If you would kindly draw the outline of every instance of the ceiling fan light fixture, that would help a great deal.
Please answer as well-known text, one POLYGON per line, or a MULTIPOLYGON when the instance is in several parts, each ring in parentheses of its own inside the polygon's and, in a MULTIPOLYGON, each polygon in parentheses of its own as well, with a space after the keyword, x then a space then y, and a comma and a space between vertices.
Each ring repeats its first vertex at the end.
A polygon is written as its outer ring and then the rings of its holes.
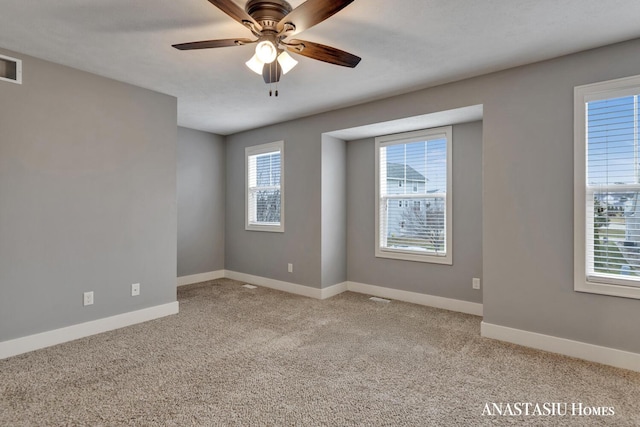
POLYGON ((268 40, 260 41, 256 47, 256 54, 257 58, 264 63, 270 64, 275 60, 277 56, 277 52, 276 48, 272 42, 268 40))
POLYGON ((257 74, 262 75, 263 70, 264 66, 264 62, 260 61, 257 56, 257 54, 254 54, 254 55, 250 60, 245 63, 247 67, 257 74))
POLYGON ((298 61, 297 61, 285 51, 284 51, 278 55, 277 60, 281 67, 283 75, 284 74, 286 74, 298 64, 298 61))
POLYGON ((250 60, 245 63, 249 69, 261 76, 268 85, 276 84, 275 94, 278 96, 277 84, 282 76, 292 70, 299 63, 289 53, 299 54, 306 57, 336 65, 353 68, 359 63, 361 58, 333 47, 302 40, 289 39, 294 35, 318 24, 329 18, 353 2, 355 0, 300 0, 301 4, 294 9, 286 0, 242 0, 247 2, 243 10, 237 3, 241 0, 209 0, 211 4, 250 30, 255 39, 243 38, 207 40, 171 45, 176 49, 185 50, 220 48, 256 44, 255 53, 250 60))

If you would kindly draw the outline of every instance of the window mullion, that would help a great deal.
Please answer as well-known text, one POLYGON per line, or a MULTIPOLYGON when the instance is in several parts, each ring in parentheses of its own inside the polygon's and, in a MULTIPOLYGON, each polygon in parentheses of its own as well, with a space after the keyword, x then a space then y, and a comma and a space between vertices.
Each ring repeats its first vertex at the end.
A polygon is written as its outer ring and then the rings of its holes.
POLYGON ((420 193, 416 194, 410 193, 412 194, 388 194, 380 197, 385 199, 394 200, 403 200, 408 199, 406 200, 421 199, 419 200, 426 199, 446 199, 446 193, 436 193, 424 194, 420 193))

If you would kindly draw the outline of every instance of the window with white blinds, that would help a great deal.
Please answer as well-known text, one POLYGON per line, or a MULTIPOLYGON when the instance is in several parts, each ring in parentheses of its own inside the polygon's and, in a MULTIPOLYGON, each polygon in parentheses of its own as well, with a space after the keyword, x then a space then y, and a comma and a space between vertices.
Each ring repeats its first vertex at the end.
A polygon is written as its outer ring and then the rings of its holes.
POLYGON ((579 87, 575 90, 576 113, 575 150, 576 154, 575 169, 576 190, 575 201, 575 290, 636 298, 640 298, 640 166, 639 152, 640 92, 640 76, 579 87))
POLYGON ((245 229, 259 231, 284 232, 283 165, 283 157, 284 141, 245 148, 246 168, 246 214, 245 229))
POLYGON ((451 238, 452 234, 451 162, 452 130, 451 126, 376 138, 376 241, 375 256, 380 257, 446 264, 452 264, 451 238))

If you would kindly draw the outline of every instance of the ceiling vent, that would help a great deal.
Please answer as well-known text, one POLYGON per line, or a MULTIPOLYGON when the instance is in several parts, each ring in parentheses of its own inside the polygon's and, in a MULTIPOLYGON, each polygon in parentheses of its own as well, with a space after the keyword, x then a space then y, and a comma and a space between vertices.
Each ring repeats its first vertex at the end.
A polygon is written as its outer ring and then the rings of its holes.
POLYGON ((20 84, 22 83, 22 62, 21 60, 2 55, 0 55, 0 81, 6 81, 15 83, 20 84))

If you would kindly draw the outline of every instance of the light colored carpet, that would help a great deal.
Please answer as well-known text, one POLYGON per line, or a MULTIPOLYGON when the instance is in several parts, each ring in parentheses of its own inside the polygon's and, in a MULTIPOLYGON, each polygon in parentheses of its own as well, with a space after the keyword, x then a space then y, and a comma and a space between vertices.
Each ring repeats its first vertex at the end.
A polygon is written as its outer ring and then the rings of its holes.
POLYGON ((139 425, 144 426, 229 425, 372 426, 573 425, 640 425, 640 374, 480 338, 480 318, 396 301, 387 304, 371 302, 365 295, 345 293, 323 302, 263 288, 250 290, 231 280, 219 280, 179 288, 180 314, 0 361, 0 426, 89 425, 139 425), (482 416, 484 405, 491 402, 562 402, 615 408, 614 417, 584 417, 482 416))

